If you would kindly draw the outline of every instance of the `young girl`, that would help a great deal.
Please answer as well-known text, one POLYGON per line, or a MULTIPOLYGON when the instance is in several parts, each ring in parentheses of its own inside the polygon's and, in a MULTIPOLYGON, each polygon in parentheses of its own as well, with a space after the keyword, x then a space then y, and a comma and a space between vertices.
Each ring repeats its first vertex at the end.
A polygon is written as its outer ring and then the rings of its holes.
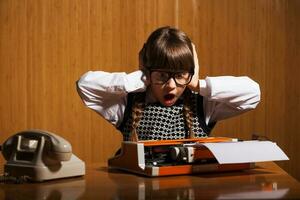
POLYGON ((234 77, 230 76, 212 77, 208 77, 204 80, 198 80, 198 74, 199 68, 197 55, 194 46, 186 35, 181 31, 177 29, 168 27, 163 27, 154 31, 150 36, 140 52, 140 70, 128 74, 124 73, 110 73, 101 71, 89 72, 83 75, 77 83, 78 92, 86 106, 94 110, 101 115, 118 129, 122 132, 124 141, 178 139, 208 136, 217 121, 237 115, 249 110, 254 109, 260 100, 260 92, 259 85, 255 82, 247 77, 234 77))

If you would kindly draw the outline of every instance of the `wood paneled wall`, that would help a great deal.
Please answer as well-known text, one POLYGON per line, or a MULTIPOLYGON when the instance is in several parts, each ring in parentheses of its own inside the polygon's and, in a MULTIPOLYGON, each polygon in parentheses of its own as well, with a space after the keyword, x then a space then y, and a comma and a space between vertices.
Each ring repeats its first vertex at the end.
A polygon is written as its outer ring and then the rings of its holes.
POLYGON ((82 74, 89 70, 122 71, 130 72, 137 69, 137 54, 150 33, 158 27, 166 25, 178 27, 187 33, 196 45, 201 67, 200 77, 222 75, 249 76, 260 83, 263 98, 257 109, 241 116, 218 123, 213 134, 250 139, 252 133, 259 133, 278 143, 290 157, 290 161, 278 163, 289 173, 300 179, 300 159, 297 154, 300 141, 299 130, 300 107, 298 82, 300 57, 299 52, 300 28, 299 1, 295 0, 160 0, 153 1, 141 0, 0 0, 0 143, 19 130, 34 128, 43 129, 57 133, 72 142, 74 152, 88 164, 105 162, 120 145, 121 136, 112 126, 95 113, 84 106, 76 92, 75 82, 82 74))

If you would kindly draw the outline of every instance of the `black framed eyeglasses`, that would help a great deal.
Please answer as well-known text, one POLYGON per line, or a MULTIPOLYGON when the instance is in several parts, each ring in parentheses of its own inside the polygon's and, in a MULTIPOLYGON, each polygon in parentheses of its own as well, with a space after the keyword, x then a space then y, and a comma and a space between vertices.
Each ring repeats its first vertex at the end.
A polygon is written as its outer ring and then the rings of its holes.
POLYGON ((177 85, 183 86, 187 85, 191 82, 193 74, 194 74, 193 72, 183 71, 173 72, 161 70, 150 70, 150 78, 152 83, 154 84, 158 84, 162 85, 169 81, 170 78, 174 78, 173 79, 177 85))

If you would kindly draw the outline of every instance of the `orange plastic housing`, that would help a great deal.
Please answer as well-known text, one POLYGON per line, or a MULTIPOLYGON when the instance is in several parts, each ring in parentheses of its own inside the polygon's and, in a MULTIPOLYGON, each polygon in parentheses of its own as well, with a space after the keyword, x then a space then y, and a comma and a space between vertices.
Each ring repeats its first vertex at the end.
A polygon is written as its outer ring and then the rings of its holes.
MULTIPOLYGON (((189 139, 171 140, 149 141, 130 142, 126 141, 122 142, 121 153, 108 160, 108 165, 110 168, 114 168, 148 176, 160 176, 179 175, 199 173, 232 171, 243 170, 249 169, 254 167, 254 163, 223 164, 220 164, 216 161, 212 163, 201 163, 197 162, 193 163, 177 163, 170 165, 163 165, 156 166, 147 164, 147 158, 145 155, 145 148, 156 148, 160 146, 163 147, 170 146, 168 147, 177 146, 188 145, 193 148, 193 157, 195 160, 208 159, 214 159, 214 155, 204 146, 194 144, 209 142, 225 142, 232 141, 235 139, 223 137, 208 137, 206 138, 197 138, 189 139)), ((151 153, 155 154, 155 150, 151 153)))

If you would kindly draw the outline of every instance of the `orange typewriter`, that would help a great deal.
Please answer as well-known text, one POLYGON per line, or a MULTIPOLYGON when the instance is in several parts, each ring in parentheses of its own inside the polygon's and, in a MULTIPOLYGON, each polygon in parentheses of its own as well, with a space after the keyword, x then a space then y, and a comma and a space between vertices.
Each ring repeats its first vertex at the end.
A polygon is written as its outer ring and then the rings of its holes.
POLYGON ((113 168, 144 175, 149 177, 156 176, 179 175, 209 172, 216 172, 235 171, 251 169, 255 167, 255 162, 284 160, 288 160, 288 158, 280 148, 274 143, 270 141, 239 141, 235 139, 224 137, 208 137, 204 138, 197 138, 173 140, 147 141, 136 141, 138 142, 126 141, 122 142, 121 152, 108 160, 108 164, 109 168, 113 168))
POLYGON ((121 152, 114 157, 108 160, 108 166, 111 168, 115 168, 148 176, 155 176, 178 175, 198 173, 202 172, 219 171, 219 172, 226 171, 249 169, 254 167, 254 163, 223 164, 219 164, 211 151, 204 146, 199 144, 205 143, 228 142, 234 142, 232 138, 218 137, 210 137, 206 138, 199 138, 187 139, 171 140, 149 141, 142 141, 136 142, 126 141, 122 142, 121 152))

